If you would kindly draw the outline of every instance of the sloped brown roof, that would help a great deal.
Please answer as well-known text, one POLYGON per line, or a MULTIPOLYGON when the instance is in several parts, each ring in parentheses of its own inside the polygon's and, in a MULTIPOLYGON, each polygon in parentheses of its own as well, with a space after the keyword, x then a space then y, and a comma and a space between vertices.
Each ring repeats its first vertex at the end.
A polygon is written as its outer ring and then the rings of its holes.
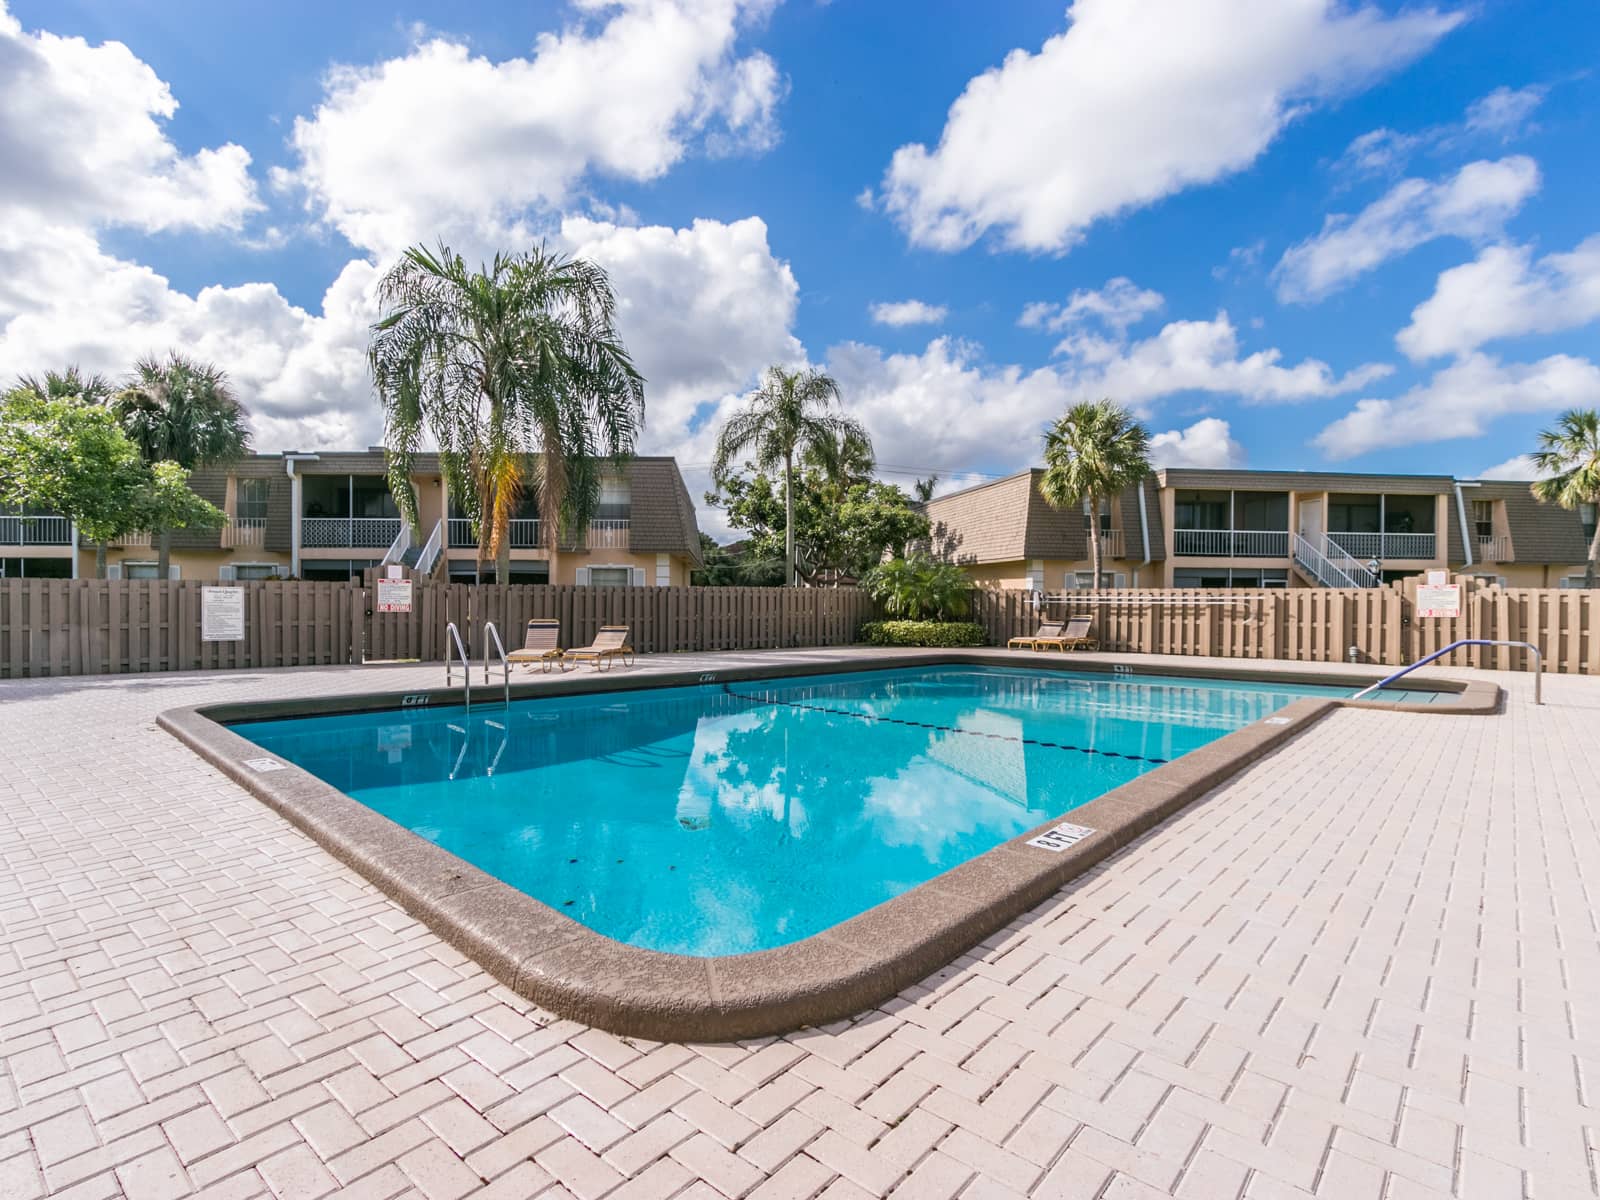
POLYGON ((1528 564, 1578 564, 1587 560, 1588 549, 1579 512, 1539 501, 1533 496, 1530 482, 1506 481, 1485 481, 1463 488, 1463 495, 1468 502, 1474 499, 1503 501, 1511 540, 1511 561, 1528 564))
MULTIPOLYGON (((1086 560, 1089 556, 1088 536, 1080 509, 1058 509, 1044 500, 1037 485, 1044 470, 1036 468, 992 482, 978 485, 928 501, 923 507, 932 524, 932 548, 935 555, 960 563, 1007 562, 1028 559, 1086 560)), ((1142 560, 1145 555, 1138 503, 1138 489, 1132 487, 1112 502, 1112 525, 1122 531, 1126 557, 1142 560)), ((1152 559, 1163 558, 1160 511, 1153 477, 1144 482, 1152 559)))
POLYGON ((628 461, 626 469, 630 487, 630 548, 634 551, 679 554, 689 557, 697 567, 704 564, 694 507, 675 460, 670 457, 637 457, 628 461))
POLYGON ((1342 493, 1443 494, 1453 491, 1455 479, 1447 475, 1387 475, 1323 472, 1227 469, 1163 468, 1155 473, 1161 487, 1204 490, 1215 489, 1307 491, 1324 491, 1342 493))

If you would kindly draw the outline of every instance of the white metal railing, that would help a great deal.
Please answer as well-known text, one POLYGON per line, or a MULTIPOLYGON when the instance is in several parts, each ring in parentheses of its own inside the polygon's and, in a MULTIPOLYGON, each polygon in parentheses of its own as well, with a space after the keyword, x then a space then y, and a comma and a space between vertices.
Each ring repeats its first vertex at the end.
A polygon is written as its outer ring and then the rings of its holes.
POLYGON ((1336 531, 1325 535, 1330 542, 1359 561, 1374 559, 1412 559, 1431 560, 1435 557, 1436 538, 1434 533, 1363 533, 1336 531))
POLYGON ((154 543, 151 531, 132 531, 114 538, 112 543, 127 548, 150 548, 154 543))
POLYGON ((425 578, 431 575, 438 560, 443 551, 444 534, 443 529, 443 521, 438 521, 420 550, 414 568, 416 573, 425 578))
POLYGON ((1482 563, 1494 563, 1508 560, 1511 556, 1510 538, 1503 536, 1492 536, 1475 538, 1475 561, 1482 563))
POLYGON ((596 519, 589 522, 584 544, 589 549, 628 549, 630 538, 630 519, 596 519))
POLYGON ((470 661, 458 627, 455 622, 448 622, 446 628, 445 665, 447 686, 453 686, 452 665, 452 648, 459 654, 463 670, 464 704, 466 711, 470 712, 471 670, 470 661))
MULTIPOLYGON (((507 538, 511 549, 536 549, 541 545, 540 530, 540 520, 536 518, 519 518, 508 521, 507 538)), ((472 537, 471 520, 463 518, 451 518, 448 522, 448 545, 458 548, 476 546, 478 542, 472 537)))
POLYGON ((1269 530, 1174 530, 1174 552, 1177 556, 1200 557, 1242 557, 1285 558, 1289 556, 1289 532, 1269 530))
POLYGON ((339 548, 346 547, 377 548, 391 545, 401 532, 405 522, 399 518, 303 517, 301 523, 303 548, 339 548))
POLYGON ((1317 544, 1297 533, 1292 535, 1292 560, 1303 570, 1323 586, 1337 588, 1359 588, 1376 586, 1378 579, 1348 555, 1322 537, 1317 544))
POLYGON ((448 545, 453 548, 472 547, 476 544, 471 532, 471 520, 464 518, 449 518, 446 522, 446 540, 448 545))
MULTIPOLYGON (((1119 559, 1125 557, 1124 539, 1122 529, 1101 529, 1100 538, 1102 556, 1107 559, 1119 559)), ((1084 531, 1085 547, 1085 556, 1089 556, 1091 531, 1086 527, 1084 531)))
POLYGON ((409 523, 402 520, 398 529, 379 565, 402 564, 406 553, 412 546, 412 529, 409 523))
POLYGON ((260 548, 265 545, 266 518, 246 518, 230 517, 221 530, 220 543, 223 548, 260 548))
POLYGON ((483 640, 483 662, 485 687, 490 683, 490 655, 491 639, 494 648, 498 654, 503 671, 505 705, 509 708, 509 661, 496 626, 491 620, 484 623, 483 640))
POLYGON ((0 544, 6 545, 63 546, 71 544, 71 521, 67 517, 56 515, 14 515, 0 515, 0 544))

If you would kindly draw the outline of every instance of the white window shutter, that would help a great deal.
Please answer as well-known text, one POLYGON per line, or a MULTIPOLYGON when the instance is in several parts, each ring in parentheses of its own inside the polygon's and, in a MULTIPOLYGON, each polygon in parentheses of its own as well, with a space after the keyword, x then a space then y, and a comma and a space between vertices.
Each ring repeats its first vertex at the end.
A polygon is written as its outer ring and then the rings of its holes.
POLYGON ((1126 582, 1127 578, 1124 573, 1116 573, 1113 580, 1114 588, 1120 590, 1126 588, 1127 584, 1126 582))
POLYGON ((181 567, 177 564, 169 564, 168 573, 168 579, 174 581, 179 580, 181 575, 181 567))
POLYGON ((642 587, 646 585, 646 573, 643 568, 635 567, 632 572, 633 585, 637 587, 642 587))
POLYGON ((235 568, 233 564, 223 564, 218 567, 218 582, 234 581, 236 577, 235 568))
POLYGON ((276 565, 276 574, 279 579, 288 579, 290 572, 289 564, 280 563, 276 565))
POLYGON ((578 567, 575 572, 575 583, 580 586, 587 586, 589 583, 589 567, 578 567))
POLYGON ((121 564, 108 564, 106 571, 106 578, 109 580, 118 580, 122 578, 122 568, 121 564))

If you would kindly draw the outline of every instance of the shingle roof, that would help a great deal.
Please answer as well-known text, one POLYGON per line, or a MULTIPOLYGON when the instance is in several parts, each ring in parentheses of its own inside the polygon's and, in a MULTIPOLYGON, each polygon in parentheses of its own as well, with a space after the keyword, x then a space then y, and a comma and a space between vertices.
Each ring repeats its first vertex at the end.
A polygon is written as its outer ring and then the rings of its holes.
POLYGON ((1581 514, 1539 501, 1533 496, 1530 482, 1500 481, 1483 481, 1463 488, 1464 499, 1499 500, 1504 502, 1511 543, 1511 561, 1528 564, 1576 564, 1586 561, 1589 547, 1584 537, 1581 514))
MULTIPOLYGON (((924 508, 933 525, 932 541, 935 554, 962 563, 1008 562, 1027 559, 1086 560, 1090 552, 1082 513, 1077 509, 1058 509, 1044 500, 1037 487, 1044 470, 1036 468, 998 480, 978 485, 928 501, 924 508)), ((1112 501, 1112 522, 1122 530, 1126 556, 1137 559, 1145 557, 1137 489, 1130 489, 1112 501)), ((1160 512, 1153 478, 1145 480, 1146 518, 1149 522, 1152 559, 1163 558, 1160 512)))

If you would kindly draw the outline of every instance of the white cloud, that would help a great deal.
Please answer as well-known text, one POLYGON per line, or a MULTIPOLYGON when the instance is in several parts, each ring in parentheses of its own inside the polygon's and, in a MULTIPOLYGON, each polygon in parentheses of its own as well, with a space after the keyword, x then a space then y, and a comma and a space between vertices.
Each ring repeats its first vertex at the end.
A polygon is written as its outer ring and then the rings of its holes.
POLYGON ((1121 335, 1130 326, 1159 310, 1165 304, 1161 293, 1138 287, 1125 277, 1114 277, 1098 290, 1076 289, 1064 304, 1049 302, 1034 302, 1026 305, 1019 319, 1019 326, 1059 332, 1092 320, 1121 335))
POLYGON ((1543 101, 1546 89, 1536 86, 1529 86, 1518 89, 1501 86, 1472 104, 1466 113, 1465 128, 1470 133, 1493 136, 1507 141, 1525 131, 1533 114, 1543 101))
POLYGON ((1545 473, 1540 471, 1536 465, 1532 455, 1525 454, 1516 456, 1480 472, 1476 478, 1487 480, 1514 481, 1530 481, 1540 478, 1545 473))
POLYGON ((882 202, 914 243, 945 250, 960 249, 992 230, 1011 248, 1064 251, 1096 220, 1154 202, 1186 187, 1212 182, 1247 167, 1306 106, 1353 90, 1419 56, 1464 19, 1461 14, 1421 8, 1391 17, 1371 6, 1354 8, 1323 0, 1074 0, 1065 31, 1047 40, 1037 52, 1014 49, 1001 65, 973 78, 951 107, 937 147, 909 143, 897 149, 883 181, 882 202))
POLYGON ((1326 427, 1314 440, 1331 458, 1346 459, 1380 447, 1408 445, 1482 435, 1495 418, 1509 413, 1554 411, 1600 404, 1600 368, 1586 359, 1562 354, 1525 364, 1505 364, 1482 353, 1473 353, 1436 372, 1429 380, 1394 399, 1361 399, 1350 413, 1326 427))
POLYGON ((1158 467, 1231 468, 1242 466, 1245 460, 1245 449, 1232 438, 1229 422, 1209 416, 1181 430, 1173 430, 1155 434, 1152 438, 1150 447, 1152 463, 1158 467))
POLYGON ((291 138, 301 163, 278 181, 304 187, 310 208, 357 245, 385 256, 416 240, 447 239, 472 248, 528 233, 521 223, 573 202, 581 182, 591 174, 645 181, 658 178, 699 144, 711 155, 766 148, 777 139, 774 112, 784 86, 772 59, 758 52, 740 56, 734 51, 743 20, 766 9, 768 0, 583 0, 584 19, 555 34, 541 34, 530 57, 493 62, 442 36, 420 42, 407 55, 366 67, 340 66, 328 75, 325 98, 310 118, 297 118, 291 138))
POLYGON ((942 323, 948 315, 947 306, 930 304, 919 300, 911 299, 903 301, 874 303, 869 308, 869 314, 875 323, 895 327, 942 323))
POLYGON ((1473 102, 1460 122, 1434 125, 1410 134, 1382 126, 1356 137, 1332 165, 1335 174, 1348 177, 1397 175, 1418 152, 1426 151, 1437 153, 1459 149, 1468 142, 1509 142, 1532 129, 1531 118, 1543 100, 1546 89, 1536 86, 1514 89, 1502 86, 1473 102))
POLYGON ((48 211, 56 221, 88 225, 122 225, 146 231, 235 229, 260 206, 249 170, 250 154, 232 142, 186 155, 168 138, 165 126, 178 107, 167 85, 123 44, 114 41, 91 47, 85 40, 43 32, 27 33, 0 0, 0 224, 30 213, 48 211))
POLYGON ((1429 241, 1446 236, 1477 240, 1493 236, 1539 187, 1538 164, 1523 155, 1494 161, 1482 160, 1467 164, 1449 178, 1435 182, 1415 178, 1403 180, 1354 217, 1340 213, 1326 218, 1321 233, 1286 250, 1274 271, 1278 298, 1285 302, 1317 302, 1389 260, 1429 241))
POLYGON ((1536 260, 1529 246, 1497 245, 1485 248, 1475 260, 1440 273, 1433 294, 1413 311, 1410 323, 1396 336, 1397 346, 1413 360, 1465 353, 1495 339, 1578 328, 1600 318, 1600 236, 1592 235, 1569 252, 1550 254, 1536 260))

